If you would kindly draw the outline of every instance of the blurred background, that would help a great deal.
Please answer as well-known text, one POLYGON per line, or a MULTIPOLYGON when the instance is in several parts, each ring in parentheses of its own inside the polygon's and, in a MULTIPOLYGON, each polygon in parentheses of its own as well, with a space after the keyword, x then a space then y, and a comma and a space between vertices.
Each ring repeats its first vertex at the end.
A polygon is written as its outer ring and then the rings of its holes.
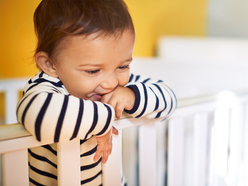
MULTIPOLYGON (((156 45, 159 37, 166 35, 195 36, 200 36, 205 37, 210 36, 233 37, 248 37, 248 25, 247 21, 248 15, 248 1, 240 0, 153 0, 125 0, 132 15, 136 30, 136 41, 134 51, 134 56, 152 56, 156 55, 156 45)), ((33 64, 33 52, 35 48, 35 43, 36 39, 34 34, 32 18, 34 10, 41 0, 0 0, 0 58, 0 78, 21 77, 31 76, 37 71, 33 64)))
MULTIPOLYGON (((165 66, 167 70, 151 74, 157 76, 166 71, 166 77, 170 77, 175 81, 171 81, 173 88, 179 98, 199 95, 211 93, 229 88, 243 89, 247 89, 248 85, 246 79, 248 79, 248 54, 245 58, 248 50, 248 1, 242 0, 124 0, 128 6, 135 26, 136 34, 136 40, 133 54, 137 63, 132 67, 138 71, 150 73, 150 68, 145 68, 145 63, 152 58, 154 65, 147 64, 147 66, 159 69, 159 67, 163 61, 170 64, 165 66), (223 56, 227 56, 227 59, 221 60, 216 54, 223 56), (238 54, 241 51, 243 59, 238 54), (161 38, 173 38, 169 39, 161 40, 161 38), (164 52, 169 55, 164 57, 164 52), (175 57, 168 58, 171 54, 175 57), (191 58, 186 59, 189 54, 191 58), (165 60, 160 60, 162 56, 165 60), (215 46, 214 50, 211 49, 215 46)), ((0 0, 0 80, 16 78, 25 78, 35 75, 37 70, 35 66, 33 56, 35 48, 36 42, 33 26, 33 14, 40 0, 0 0)), ((0 92, 0 122, 4 123, 4 118, 6 114, 5 105, 5 94, 0 92)), ((130 143, 125 146, 127 153, 130 149, 130 143)), ((241 126, 248 132, 247 124, 241 126)), ((230 148, 223 153, 225 154, 230 153, 230 148)), ((138 181, 135 180, 130 182, 136 183, 138 181)))

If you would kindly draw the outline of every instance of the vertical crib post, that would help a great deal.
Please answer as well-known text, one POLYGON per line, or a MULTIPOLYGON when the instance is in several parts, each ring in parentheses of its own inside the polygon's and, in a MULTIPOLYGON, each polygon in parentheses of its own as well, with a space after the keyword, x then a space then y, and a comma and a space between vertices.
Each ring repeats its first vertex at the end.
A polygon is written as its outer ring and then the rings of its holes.
POLYGON ((225 176, 227 172, 228 152, 229 122, 230 111, 229 108, 217 108, 215 112, 214 124, 212 129, 211 144, 211 152, 210 173, 210 185, 221 185, 225 176))
POLYGON ((185 159, 184 158, 184 130, 184 119, 182 118, 176 118, 169 121, 168 134, 168 178, 167 182, 168 181, 167 185, 170 186, 184 185, 184 179, 185 181, 184 174, 184 168, 185 170, 184 163, 185 159))
POLYGON ((16 106, 18 102, 18 90, 14 87, 16 86, 10 86, 12 87, 7 87, 6 91, 5 89, 5 94, 6 98, 5 96, 6 112, 6 124, 15 123, 17 122, 15 110, 16 106))
POLYGON ((74 140, 67 142, 58 143, 57 149, 58 165, 58 185, 61 186, 66 186, 70 185, 77 186, 81 185, 80 165, 80 143, 79 139, 74 139, 74 140))
POLYGON ((143 186, 155 186, 156 184, 156 167, 157 163, 156 142, 156 125, 154 121, 147 121, 147 124, 145 124, 139 127, 139 184, 143 186))
POLYGON ((230 185, 242 185, 240 180, 244 180, 243 175, 245 175, 244 172, 244 165, 243 167, 244 161, 244 155, 245 143, 244 136, 245 132, 244 117, 245 119, 244 112, 244 105, 238 104, 231 108, 230 115, 230 125, 229 136, 228 143, 229 141, 228 158, 228 164, 227 175, 226 177, 230 185))
POLYGON ((157 168, 157 181, 156 185, 160 186, 161 185, 165 185, 167 179, 166 177, 166 173, 167 161, 166 163, 167 152, 166 147, 167 149, 167 121, 162 122, 156 123, 156 128, 157 142, 156 140, 157 146, 157 164, 156 162, 157 168))
MULTIPOLYGON (((244 151, 243 156, 244 160, 243 158, 244 164, 244 175, 248 175, 248 103, 245 104, 244 119, 244 151)), ((244 185, 248 185, 248 177, 246 176, 244 176, 244 185)))
POLYGON ((23 149, 25 150, 20 150, 6 153, 2 154, 2 174, 3 186, 15 186, 19 185, 23 186, 27 186, 29 185, 28 170, 28 158, 27 149, 23 149))
POLYGON ((193 130, 193 155, 192 159, 193 159, 192 164, 193 168, 192 177, 193 182, 190 184, 193 186, 202 186, 206 184, 208 179, 208 167, 206 166, 208 162, 208 137, 209 139, 208 132, 208 114, 206 113, 200 113, 195 115, 194 119, 193 130))

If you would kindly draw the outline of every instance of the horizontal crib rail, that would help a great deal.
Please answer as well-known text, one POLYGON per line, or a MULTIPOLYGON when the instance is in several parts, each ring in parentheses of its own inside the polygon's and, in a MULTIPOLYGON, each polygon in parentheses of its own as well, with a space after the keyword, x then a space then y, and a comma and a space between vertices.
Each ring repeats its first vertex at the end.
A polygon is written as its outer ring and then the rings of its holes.
POLYGON ((22 124, 18 123, 14 124, 4 125, 0 125, 0 141, 3 141, 13 139, 24 137, 31 136, 31 134, 24 128, 22 124))
POLYGON ((207 95, 203 95, 194 97, 179 99, 177 107, 178 108, 194 105, 197 105, 202 103, 213 102, 213 101, 216 102, 222 100, 223 100, 223 95, 225 100, 231 97, 229 96, 242 98, 248 95, 248 90, 238 91, 231 91, 225 90, 227 91, 223 91, 213 94, 207 95))

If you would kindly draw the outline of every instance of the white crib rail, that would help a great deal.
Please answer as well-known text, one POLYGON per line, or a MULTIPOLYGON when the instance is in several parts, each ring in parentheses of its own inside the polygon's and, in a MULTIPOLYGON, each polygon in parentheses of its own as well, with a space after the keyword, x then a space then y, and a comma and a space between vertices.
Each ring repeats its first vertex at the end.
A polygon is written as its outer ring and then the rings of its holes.
MULTIPOLYGON (((145 119, 125 118, 115 121, 114 125, 118 129, 120 134, 113 139, 113 151, 106 165, 103 166, 103 184, 109 186, 115 186, 120 185, 122 173, 122 129, 139 126, 139 185, 144 186, 166 185, 171 186, 185 186, 190 185, 194 186, 213 185, 239 185, 244 186, 248 184, 247 176, 248 172, 248 127, 247 123, 248 115, 248 93, 233 94, 229 92, 226 92, 215 95, 191 98, 178 101, 178 107, 174 114, 163 123, 145 119)), ((44 145, 38 142, 23 128, 21 124, 12 124, 0 126, 0 151, 2 158, 3 186, 14 185, 28 185, 28 175, 27 148, 44 145)), ((79 144, 78 140, 74 140, 59 144, 58 153, 58 181, 59 185, 80 185, 79 155, 79 144)))
POLYGON ((5 95, 5 112, 6 114, 4 123, 8 124, 11 123, 15 123, 17 122, 16 117, 15 109, 12 108, 16 108, 17 103, 19 98, 19 93, 22 89, 23 90, 24 85, 27 83, 28 79, 29 78, 19 78, 17 79, 11 79, 1 80, 0 83, 0 94, 2 91, 5 95))

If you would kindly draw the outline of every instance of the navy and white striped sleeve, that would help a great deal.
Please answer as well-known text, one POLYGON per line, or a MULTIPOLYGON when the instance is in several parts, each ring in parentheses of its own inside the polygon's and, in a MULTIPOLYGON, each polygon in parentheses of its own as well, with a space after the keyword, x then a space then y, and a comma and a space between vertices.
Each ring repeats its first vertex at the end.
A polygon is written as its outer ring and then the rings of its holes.
POLYGON ((150 119, 158 119, 162 120, 166 118, 171 115, 171 113, 175 110, 177 105, 177 101, 176 97, 174 93, 168 86, 164 84, 162 80, 155 80, 148 78, 144 76, 136 75, 136 76, 132 74, 131 73, 129 82, 126 86, 134 91, 136 98, 134 106, 131 110, 125 110, 126 112, 132 116, 137 118, 145 116, 146 117, 150 119))
POLYGON ((39 87, 37 86, 26 92, 17 107, 17 117, 19 122, 23 124, 26 129, 39 141, 50 143, 65 141, 68 141, 74 138, 85 140, 95 135, 99 136, 103 135, 110 130, 115 116, 114 109, 109 105, 98 102, 94 102, 77 98, 76 97, 59 93, 53 90, 56 86, 52 88, 48 86, 39 87))

